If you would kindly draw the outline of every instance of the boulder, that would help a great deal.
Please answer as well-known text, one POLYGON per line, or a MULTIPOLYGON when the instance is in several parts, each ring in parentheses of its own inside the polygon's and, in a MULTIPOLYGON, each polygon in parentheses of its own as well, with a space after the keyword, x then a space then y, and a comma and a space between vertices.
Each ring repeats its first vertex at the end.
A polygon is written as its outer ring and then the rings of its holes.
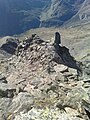
POLYGON ((14 97, 9 108, 9 112, 13 114, 19 114, 20 112, 25 110, 28 111, 31 109, 34 102, 33 99, 33 95, 32 97, 29 93, 25 92, 22 92, 20 93, 16 96, 14 97))
POLYGON ((69 73, 70 73, 75 76, 77 76, 78 75, 77 70, 78 69, 68 68, 69 73))
POLYGON ((82 110, 82 102, 83 98, 85 101, 89 99, 89 97, 87 93, 84 89, 85 88, 79 86, 74 88, 69 92, 68 92, 63 104, 65 106, 69 106, 77 110, 78 109, 80 113, 82 110))
POLYGON ((11 101, 11 99, 9 98, 0 98, 0 120, 6 120, 7 117, 9 113, 8 109, 10 105, 11 101))
POLYGON ((68 67, 62 64, 54 66, 54 71, 55 69, 56 73, 61 72, 62 73, 66 71, 68 71, 68 67))

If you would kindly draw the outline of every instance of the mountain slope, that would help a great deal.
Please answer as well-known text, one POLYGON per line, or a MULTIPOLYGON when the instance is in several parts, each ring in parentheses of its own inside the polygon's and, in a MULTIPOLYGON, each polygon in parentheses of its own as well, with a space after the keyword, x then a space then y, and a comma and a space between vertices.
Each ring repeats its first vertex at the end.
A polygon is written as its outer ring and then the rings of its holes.
POLYGON ((82 5, 81 7, 75 16, 73 16, 71 20, 70 20, 66 23, 69 27, 71 25, 74 26, 81 25, 82 24, 86 24, 90 23, 90 1, 89 0, 85 0, 82 5))
POLYGON ((86 23, 90 21, 90 1, 88 0, 29 0, 23 1, 25 0, 19 0, 19 3, 18 0, 0 0, 0 36, 4 36, 9 35, 19 34, 28 30, 32 28, 45 27, 52 27, 50 26, 60 27, 61 25, 65 25, 70 26, 74 25, 74 26, 79 24, 82 23, 86 23))
POLYGON ((41 26, 46 26, 46 27, 54 25, 52 26, 58 26, 64 24, 64 22, 70 19, 77 13, 81 6, 84 1, 85 0, 51 0, 51 5, 49 6, 48 7, 45 11, 45 12, 42 13, 41 20, 42 21, 41 26))
POLYGON ((19 0, 19 3, 18 0, 12 0, 14 1, 10 0, 0 0, 0 35, 9 35, 18 34, 27 30, 31 28, 39 27, 40 22, 39 18, 40 12, 41 14, 41 9, 46 5, 48 1, 40 0, 29 0, 23 1, 25 0, 19 0))

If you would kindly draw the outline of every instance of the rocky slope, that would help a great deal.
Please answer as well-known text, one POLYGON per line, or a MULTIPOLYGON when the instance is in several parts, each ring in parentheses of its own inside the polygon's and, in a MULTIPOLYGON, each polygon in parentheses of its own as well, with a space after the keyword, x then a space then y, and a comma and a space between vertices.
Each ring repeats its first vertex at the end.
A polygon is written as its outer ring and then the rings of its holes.
MULTIPOLYGON (((30 37, 28 37, 19 43, 18 42, 18 46, 15 51, 15 54, 10 57, 7 61, 1 61, 0 68, 0 119, 3 120, 31 120, 29 119, 38 120, 56 120, 54 119, 61 120, 59 119, 66 120, 89 120, 90 116, 89 117, 90 109, 90 81, 83 78, 83 65, 79 62, 76 61, 70 54, 69 49, 56 42, 53 43, 47 42, 41 39, 38 35, 34 34, 30 37)), ((57 39, 54 41, 57 41, 58 37, 57 39)), ((88 74, 86 73, 84 72, 84 74, 88 74)))
POLYGON ((66 22, 68 26, 78 26, 79 25, 80 26, 84 24, 88 24, 89 23, 90 25, 90 1, 89 0, 85 0, 82 5, 78 12, 76 13, 78 14, 76 14, 72 17, 70 21, 66 22))
POLYGON ((63 24, 65 23, 63 22, 70 20, 75 14, 76 16, 76 14, 82 5, 82 3, 86 0, 51 0, 51 4, 47 7, 48 8, 44 10, 46 11, 42 13, 41 19, 42 23, 41 21, 41 26, 47 26, 45 27, 52 26, 57 26, 57 27, 63 24))

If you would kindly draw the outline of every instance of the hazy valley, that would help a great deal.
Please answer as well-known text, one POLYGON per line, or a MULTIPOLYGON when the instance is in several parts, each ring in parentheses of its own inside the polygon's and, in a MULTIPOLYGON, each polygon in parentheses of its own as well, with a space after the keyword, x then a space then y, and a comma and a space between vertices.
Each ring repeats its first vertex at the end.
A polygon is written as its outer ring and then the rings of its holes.
POLYGON ((18 5, 18 0, 13 0, 15 1, 9 0, 6 1, 0 0, 0 36, 10 35, 19 34, 24 32, 32 28, 45 27, 50 27, 55 26, 53 27, 68 26, 76 26, 82 24, 80 23, 85 23, 85 24, 89 22, 90 20, 90 4, 89 0, 67 0, 69 1, 63 0, 27 0, 28 1, 20 0, 18 5))

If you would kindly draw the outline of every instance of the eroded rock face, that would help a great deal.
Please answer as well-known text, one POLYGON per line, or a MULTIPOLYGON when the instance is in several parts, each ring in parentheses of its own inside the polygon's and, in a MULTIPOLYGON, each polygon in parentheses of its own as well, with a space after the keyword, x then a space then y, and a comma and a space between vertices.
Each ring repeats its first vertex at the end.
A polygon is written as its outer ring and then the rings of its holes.
POLYGON ((39 115, 40 115, 47 112, 46 118, 45 116, 42 116, 46 119, 49 116, 55 120, 55 116, 52 116, 52 115, 52 111, 49 115, 49 111, 55 110, 55 114, 57 114, 57 116, 58 120, 61 119, 67 120, 70 118, 71 120, 75 119, 79 120, 83 120, 88 117, 85 110, 86 109, 83 100, 85 101, 89 100, 89 86, 83 80, 79 79, 79 72, 81 72, 81 69, 79 63, 70 55, 69 50, 69 49, 64 46, 62 46, 58 44, 52 44, 41 39, 38 35, 34 34, 31 37, 27 38, 19 44, 14 55, 9 59, 8 58, 7 64, 8 70, 2 75, 6 75, 6 79, 7 83, 1 83, 1 87, 0 89, 2 94, 0 99, 2 99, 2 97, 7 98, 11 100, 6 116, 8 119, 15 120, 20 120, 18 119, 25 120, 31 119, 33 116, 34 118, 33 113, 37 114, 35 120, 38 119, 42 120, 41 119, 39 115), (69 109, 70 111, 71 109, 72 113, 71 116, 69 111, 69 109), (14 86, 15 87, 10 87, 10 85, 14 86), (86 84, 87 88, 84 88, 86 84), (3 93, 8 93, 4 95, 3 93), (46 109, 47 106, 48 112, 46 109), (13 93, 13 95, 11 94, 9 93, 13 93), (11 95, 11 97, 9 96, 7 95, 11 95), (41 110, 42 112, 38 111, 41 110), (63 114, 60 113, 62 112, 63 114), (63 116, 65 115, 66 117, 63 116), (70 115, 69 117, 67 116, 70 115), (76 117, 79 116, 81 117, 76 117))
MULTIPOLYGON (((0 46, 0 63, 4 62, 2 61, 7 61, 7 59, 8 59, 13 55, 14 55, 18 46, 19 42, 19 40, 18 39, 14 37, 7 36, 5 37, 4 37, 1 39, 0 40, 1 41, 0 46)), ((6 64, 7 64, 7 63, 6 62, 6 64)))

